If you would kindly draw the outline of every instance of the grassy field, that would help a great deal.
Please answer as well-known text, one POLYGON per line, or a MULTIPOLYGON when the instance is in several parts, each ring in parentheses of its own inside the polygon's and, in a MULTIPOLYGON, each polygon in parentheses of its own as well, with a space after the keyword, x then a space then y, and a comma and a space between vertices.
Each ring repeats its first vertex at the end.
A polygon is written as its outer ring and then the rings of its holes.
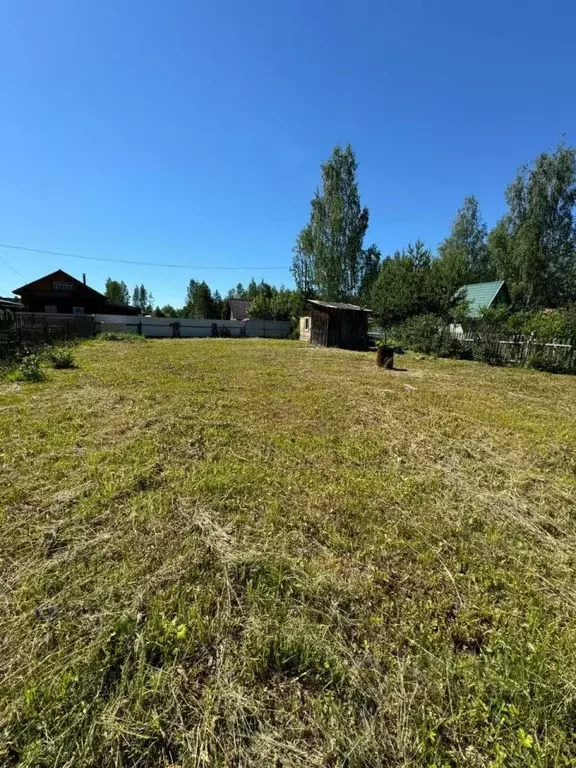
POLYGON ((0 766, 170 766, 303 768, 309 766, 576 766, 576 546, 576 378, 407 355, 397 361, 407 371, 376 370, 373 355, 311 348, 300 343, 253 340, 173 340, 134 344, 93 341, 77 348, 78 369, 50 371, 45 384, 0 384, 0 766))

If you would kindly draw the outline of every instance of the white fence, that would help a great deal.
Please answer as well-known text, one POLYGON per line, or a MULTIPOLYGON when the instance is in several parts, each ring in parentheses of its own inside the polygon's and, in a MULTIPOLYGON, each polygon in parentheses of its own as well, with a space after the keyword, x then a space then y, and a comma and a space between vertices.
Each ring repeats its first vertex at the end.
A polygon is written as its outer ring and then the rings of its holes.
POLYGON ((290 334, 290 321, 269 321, 253 320, 241 321, 183 318, 164 318, 137 316, 94 314, 94 320, 97 332, 115 331, 139 333, 148 337, 157 338, 165 338, 180 337, 184 338, 220 336, 273 338, 286 339, 290 334))

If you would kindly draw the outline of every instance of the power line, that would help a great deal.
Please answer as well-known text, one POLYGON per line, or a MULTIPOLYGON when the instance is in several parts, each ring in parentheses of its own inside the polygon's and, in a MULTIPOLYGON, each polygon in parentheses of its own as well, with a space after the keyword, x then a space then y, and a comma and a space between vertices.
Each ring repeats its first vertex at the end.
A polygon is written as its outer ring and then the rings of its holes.
POLYGON ((263 267, 238 267, 216 266, 198 266, 182 264, 170 264, 154 262, 144 262, 121 259, 116 259, 101 257, 93 257, 75 254, 25 247, 2 243, 0 243, 0 247, 16 250, 43 254, 62 257, 104 262, 128 264, 138 266, 149 266, 167 268, 172 268, 194 270, 217 270, 236 271, 287 270, 288 266, 283 266, 273 267, 269 266, 263 267))
POLYGON ((22 273, 21 273, 9 264, 5 262, 2 258, 0 258, 0 262, 3 264, 19 276, 24 279, 26 279, 22 273))

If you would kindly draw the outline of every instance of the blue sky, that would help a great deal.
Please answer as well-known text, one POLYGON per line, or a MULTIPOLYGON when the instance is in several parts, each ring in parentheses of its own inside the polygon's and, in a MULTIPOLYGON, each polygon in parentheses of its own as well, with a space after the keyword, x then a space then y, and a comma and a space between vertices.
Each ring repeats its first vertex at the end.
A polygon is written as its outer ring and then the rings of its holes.
POLYGON ((476 193, 489 226, 504 210, 503 191, 519 164, 554 146, 563 133, 569 143, 576 142, 573 49, 576 8, 572 0, 479 3, 432 0, 291 0, 287 2, 214 0, 209 3, 174 0, 155 3, 138 0, 7 0, 0 4, 0 88, 3 109, 0 124, 0 242, 100 257, 194 265, 198 269, 163 269, 86 261, 0 249, 0 294, 61 266, 100 290, 107 275, 151 288, 158 303, 181 304, 189 278, 202 279, 221 291, 252 276, 290 285, 291 248, 308 215, 310 199, 319 180, 319 167, 335 143, 351 142, 358 156, 360 193, 372 216, 368 237, 386 254, 419 237, 435 249, 466 193, 476 193), (234 272, 206 267, 235 267, 234 272))

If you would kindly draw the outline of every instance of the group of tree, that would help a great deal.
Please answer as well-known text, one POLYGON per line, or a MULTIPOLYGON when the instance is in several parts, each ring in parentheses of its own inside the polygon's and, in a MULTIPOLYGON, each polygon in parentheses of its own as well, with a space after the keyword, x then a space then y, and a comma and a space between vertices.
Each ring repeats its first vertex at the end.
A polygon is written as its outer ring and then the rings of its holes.
POLYGON ((351 147, 335 147, 330 158, 321 167, 321 183, 312 200, 309 221, 299 234, 293 252, 292 272, 300 294, 306 297, 314 295, 332 301, 348 301, 371 307, 381 323, 389 325, 411 316, 429 312, 448 315, 458 301, 458 291, 461 286, 471 283, 505 279, 511 293, 514 309, 523 310, 562 306, 576 300, 576 230, 574 219, 576 200, 576 150, 561 143, 554 152, 540 154, 530 166, 523 166, 505 192, 507 212, 490 232, 481 216, 478 200, 472 195, 465 198, 453 221, 450 233, 440 245, 436 255, 419 240, 383 259, 375 244, 365 249, 363 243, 369 220, 369 210, 361 205, 356 178, 357 164, 351 147))
MULTIPOLYGON (((153 295, 142 285, 134 287, 131 304, 146 314, 218 319, 228 316, 228 300, 234 298, 251 301, 249 317, 265 319, 293 319, 304 311, 308 297, 369 305, 381 323, 388 325, 421 313, 450 314, 458 299, 458 289, 465 284, 500 279, 506 279, 515 309, 524 310, 562 306, 576 301, 576 230, 574 219, 576 200, 576 150, 562 143, 552 152, 539 155, 530 166, 523 166, 505 192, 507 211, 490 232, 482 219, 478 200, 472 195, 465 198, 453 221, 449 235, 442 241, 435 255, 420 239, 383 258, 376 244, 363 246, 369 222, 369 209, 361 203, 357 180, 357 162, 351 146, 336 146, 328 160, 321 165, 321 182, 311 202, 309 221, 300 232, 293 249, 292 272, 296 285, 296 291, 252 279, 246 287, 240 283, 231 289, 224 299, 204 281, 190 280, 182 309, 169 305, 153 310, 153 295)), ((127 284, 108 278, 105 293, 112 302, 128 304, 129 298, 127 284)))
MULTIPOLYGON (((124 305, 130 305, 130 300, 129 291, 128 287, 124 281, 119 281, 108 277, 105 284, 105 296, 112 303, 124 305)), ((132 306, 136 307, 144 314, 150 314, 153 310, 153 295, 143 284, 135 286, 132 295, 132 306)))
MULTIPOLYGON (((302 300, 298 292, 282 287, 278 288, 262 280, 258 284, 253 277, 246 288, 241 282, 230 289, 224 299, 217 290, 213 291, 205 281, 189 280, 182 309, 168 304, 154 309, 152 293, 143 285, 135 286, 132 297, 132 306, 137 307, 142 314, 153 314, 160 317, 178 317, 204 319, 225 319, 229 317, 229 299, 242 299, 250 302, 248 313, 250 318, 269 320, 290 320, 300 314, 302 309, 302 300)), ((111 302, 119 304, 129 304, 129 290, 124 282, 108 278, 106 282, 105 295, 111 302)))

